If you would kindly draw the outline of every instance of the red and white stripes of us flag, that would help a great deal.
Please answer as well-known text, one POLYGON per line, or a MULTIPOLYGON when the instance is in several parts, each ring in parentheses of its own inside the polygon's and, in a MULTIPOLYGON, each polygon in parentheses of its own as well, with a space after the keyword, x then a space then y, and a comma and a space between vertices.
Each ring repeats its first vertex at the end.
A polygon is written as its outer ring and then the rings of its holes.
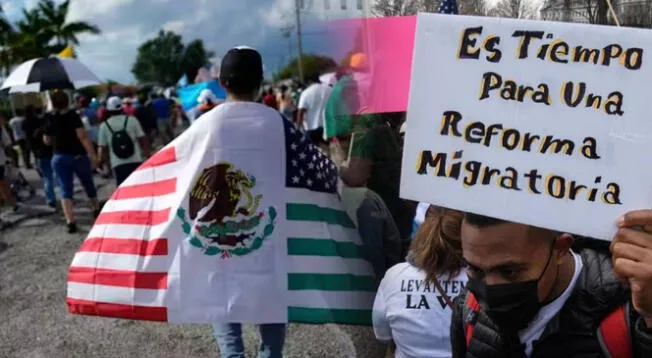
POLYGON ((83 244, 76 254, 69 270, 67 304, 70 313, 152 321, 167 321, 168 317, 164 299, 168 284, 168 238, 164 237, 166 223, 170 220, 172 208, 170 199, 177 190, 178 163, 175 148, 171 147, 158 152, 137 169, 122 186, 117 189, 106 204, 83 244), (102 301, 97 301, 95 297, 102 297, 102 301))

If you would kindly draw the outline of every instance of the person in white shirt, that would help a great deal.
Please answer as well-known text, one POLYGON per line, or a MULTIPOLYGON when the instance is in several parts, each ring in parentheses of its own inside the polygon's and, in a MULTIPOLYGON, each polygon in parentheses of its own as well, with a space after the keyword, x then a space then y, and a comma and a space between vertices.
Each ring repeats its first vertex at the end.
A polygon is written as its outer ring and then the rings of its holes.
POLYGON ((23 125, 25 121, 25 117, 23 115, 23 109, 16 109, 16 115, 9 121, 9 125, 12 131, 13 137, 16 143, 20 148, 24 164, 26 168, 32 168, 30 150, 27 144, 25 132, 23 128, 23 125))
POLYGON ((464 214, 451 210, 442 210, 435 216, 429 216, 419 229, 412 244, 406 262, 398 264, 389 269, 382 280, 375 299, 372 314, 374 332, 378 340, 396 345, 395 358, 450 358, 452 354, 450 339, 450 327, 453 299, 463 292, 467 281, 466 271, 462 257, 459 228, 464 214))
POLYGON ((323 144, 323 133, 325 121, 325 108, 332 89, 329 85, 320 83, 319 76, 315 76, 311 80, 312 84, 302 92, 298 104, 297 124, 305 130, 308 136, 314 144, 323 144))
POLYGON ((109 118, 100 126, 98 138, 99 152, 99 156, 104 163, 110 162, 118 186, 134 171, 143 163, 144 159, 149 153, 149 144, 146 136, 139 122, 136 118, 123 113, 122 108, 122 100, 115 96, 108 99, 106 107, 109 118))

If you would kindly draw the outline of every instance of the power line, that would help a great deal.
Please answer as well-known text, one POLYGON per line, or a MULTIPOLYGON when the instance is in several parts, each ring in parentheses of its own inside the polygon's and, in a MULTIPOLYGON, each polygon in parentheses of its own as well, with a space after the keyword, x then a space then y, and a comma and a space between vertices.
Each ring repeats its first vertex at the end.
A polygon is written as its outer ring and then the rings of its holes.
POLYGON ((302 0, 295 0, 295 8, 296 22, 297 32, 298 54, 298 66, 300 81, 304 83, 303 63, 302 59, 303 55, 302 36, 301 27, 301 20, 300 5, 304 5, 302 0))
POLYGON ((293 28, 294 30, 294 25, 290 25, 285 27, 281 28, 281 33, 283 37, 287 39, 288 43, 288 47, 287 62, 291 61, 292 55, 292 41, 291 37, 293 28))

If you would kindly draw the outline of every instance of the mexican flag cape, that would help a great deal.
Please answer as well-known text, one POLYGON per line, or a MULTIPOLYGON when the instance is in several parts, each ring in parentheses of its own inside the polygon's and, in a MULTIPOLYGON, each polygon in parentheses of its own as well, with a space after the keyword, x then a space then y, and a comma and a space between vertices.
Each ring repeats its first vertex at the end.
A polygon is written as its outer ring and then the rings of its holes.
POLYGON ((356 229, 342 207, 336 191, 337 177, 336 167, 310 143, 303 134, 277 112, 261 104, 237 102, 222 104, 202 117, 178 138, 147 161, 118 188, 107 203, 75 256, 69 270, 67 300, 69 312, 76 314, 178 323, 238 322, 243 323, 280 323, 287 322, 369 324, 376 285, 371 266, 362 256, 362 245, 356 229))

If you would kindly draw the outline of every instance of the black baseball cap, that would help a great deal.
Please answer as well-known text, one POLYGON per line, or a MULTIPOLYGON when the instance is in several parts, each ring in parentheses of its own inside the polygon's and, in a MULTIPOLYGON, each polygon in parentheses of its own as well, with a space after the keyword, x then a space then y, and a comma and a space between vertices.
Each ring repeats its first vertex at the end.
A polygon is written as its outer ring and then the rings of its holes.
POLYGON ((263 65, 262 58, 259 52, 252 48, 244 46, 239 46, 228 51, 224 56, 221 63, 219 79, 227 86, 231 88, 254 84, 259 85, 263 79, 263 65))

